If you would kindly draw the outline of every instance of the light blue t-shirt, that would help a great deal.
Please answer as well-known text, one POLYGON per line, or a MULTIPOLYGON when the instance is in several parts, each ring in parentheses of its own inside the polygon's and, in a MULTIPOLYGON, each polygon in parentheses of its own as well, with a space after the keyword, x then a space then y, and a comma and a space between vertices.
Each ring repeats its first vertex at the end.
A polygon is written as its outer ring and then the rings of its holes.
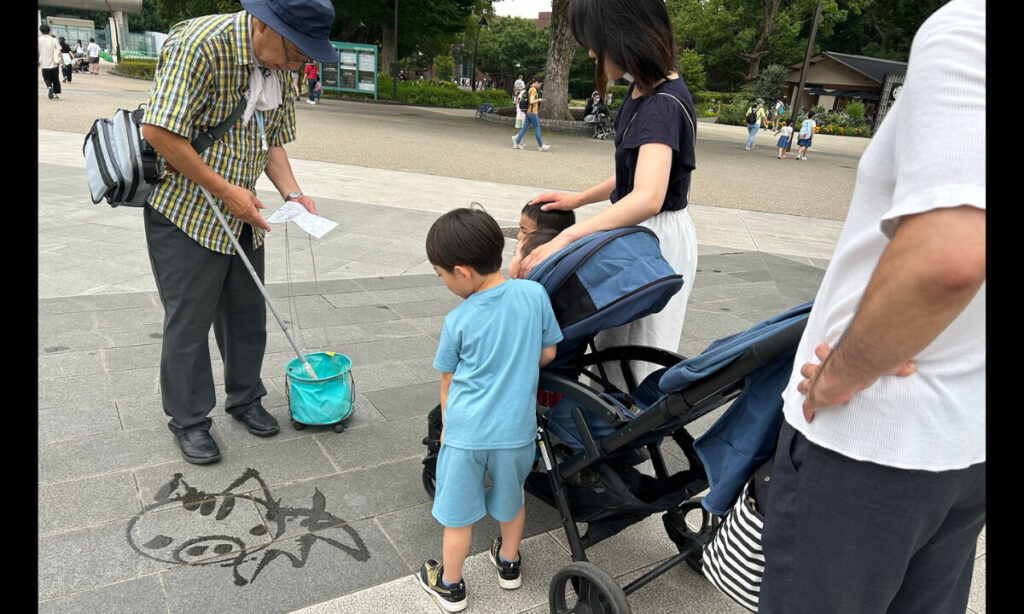
POLYGON ((444 445, 465 449, 497 449, 523 447, 534 440, 536 429, 536 403, 541 349, 562 341, 562 334, 552 310, 549 297, 540 284, 529 280, 508 280, 495 287, 472 294, 446 316, 433 366, 436 370, 453 373, 445 408, 444 445))

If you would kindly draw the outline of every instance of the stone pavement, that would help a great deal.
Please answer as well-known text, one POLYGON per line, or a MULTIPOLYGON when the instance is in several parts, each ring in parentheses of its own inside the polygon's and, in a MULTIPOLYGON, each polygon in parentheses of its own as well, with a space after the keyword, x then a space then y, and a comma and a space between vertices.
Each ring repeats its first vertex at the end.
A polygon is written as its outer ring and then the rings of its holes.
MULTIPOLYGON (((420 479, 426 413, 436 404, 439 378, 430 366, 444 314, 459 302, 432 273, 423 253, 424 233, 441 210, 478 200, 507 228, 515 225, 521 205, 543 188, 296 159, 291 161, 305 192, 315 196, 321 214, 342 224, 319 241, 294 227, 275 226, 267 245, 267 287, 308 351, 333 350, 351 356, 357 392, 355 411, 342 434, 326 428, 291 429, 284 391, 284 366, 295 354, 268 312, 268 345, 263 367, 267 407, 283 424, 279 436, 256 439, 218 407, 211 413, 224 460, 202 468, 183 462, 159 405, 158 372, 162 312, 149 269, 139 211, 94 205, 88 200, 78 133, 39 130, 38 295, 38 608, 40 612, 222 613, 226 612, 381 613, 439 612, 411 575, 425 558, 440 556, 441 534, 420 479), (446 194, 442 203, 423 198, 423 194, 446 194)), ((717 339, 813 297, 842 224, 838 221, 693 205, 701 256, 679 352, 690 356, 717 339)), ((473 613, 546 613, 548 580, 571 560, 556 511, 528 497, 523 589, 507 593, 497 587, 485 552, 498 526, 489 518, 478 525, 465 571, 473 613)), ((742 611, 684 564, 630 596, 634 612, 687 614, 742 611)), ((676 552, 656 515, 587 551, 589 558, 624 584, 676 552)), ((984 613, 985 534, 981 535, 969 612, 984 613)), ((271 213, 277 198, 265 178, 257 187, 271 213)), ((210 337, 216 382, 221 379, 221 361, 210 337)), ((686 462, 667 445, 670 467, 686 462)), ((700 434, 720 412, 693 425, 700 434)), ((515 243, 506 243, 505 262, 515 243)))

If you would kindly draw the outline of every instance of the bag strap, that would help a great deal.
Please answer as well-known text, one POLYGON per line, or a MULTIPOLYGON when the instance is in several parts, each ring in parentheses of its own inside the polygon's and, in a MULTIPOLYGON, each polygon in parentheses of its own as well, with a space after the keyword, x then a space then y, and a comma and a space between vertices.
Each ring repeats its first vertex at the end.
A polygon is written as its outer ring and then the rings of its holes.
POLYGON ((191 143, 194 150, 198 153, 202 152, 227 132, 230 128, 244 112, 246 104, 246 98, 243 96, 234 110, 229 117, 219 124, 199 134, 191 143))

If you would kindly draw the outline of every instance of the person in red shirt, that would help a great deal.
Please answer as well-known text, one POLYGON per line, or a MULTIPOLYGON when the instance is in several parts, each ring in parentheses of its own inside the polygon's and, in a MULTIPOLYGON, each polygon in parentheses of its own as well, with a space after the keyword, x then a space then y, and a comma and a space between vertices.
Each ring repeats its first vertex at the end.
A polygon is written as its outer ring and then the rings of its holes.
POLYGON ((307 63, 304 70, 305 76, 307 80, 309 95, 307 103, 312 104, 316 104, 316 100, 314 98, 314 92, 316 84, 318 80, 318 65, 314 63, 307 63))

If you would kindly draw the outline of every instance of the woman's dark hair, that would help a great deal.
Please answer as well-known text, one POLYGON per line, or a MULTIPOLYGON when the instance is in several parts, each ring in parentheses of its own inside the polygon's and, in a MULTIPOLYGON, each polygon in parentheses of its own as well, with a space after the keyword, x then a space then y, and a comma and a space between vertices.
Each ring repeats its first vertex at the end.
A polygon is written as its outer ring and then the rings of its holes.
POLYGON ((520 250, 520 257, 525 258, 534 250, 538 247, 554 239, 560 232, 553 229, 540 229, 528 234, 523 238, 520 250))
POLYGON ((671 23, 663 0, 571 0, 569 19, 573 35, 579 44, 593 51, 596 57, 595 82, 602 99, 606 94, 605 59, 609 60, 630 74, 643 95, 652 95, 654 84, 676 69, 678 51, 675 44, 671 23))
POLYGON ((534 205, 527 204, 520 212, 536 224, 538 229, 551 229, 558 232, 575 224, 575 215, 573 211, 569 210, 550 210, 546 211, 541 209, 542 203, 534 205))
POLYGON ((483 276, 500 270, 504 245, 504 237, 496 221, 485 211, 466 208, 459 208, 446 213, 436 220, 428 231, 426 239, 426 249, 428 260, 431 264, 450 272, 458 265, 469 266, 483 276))

